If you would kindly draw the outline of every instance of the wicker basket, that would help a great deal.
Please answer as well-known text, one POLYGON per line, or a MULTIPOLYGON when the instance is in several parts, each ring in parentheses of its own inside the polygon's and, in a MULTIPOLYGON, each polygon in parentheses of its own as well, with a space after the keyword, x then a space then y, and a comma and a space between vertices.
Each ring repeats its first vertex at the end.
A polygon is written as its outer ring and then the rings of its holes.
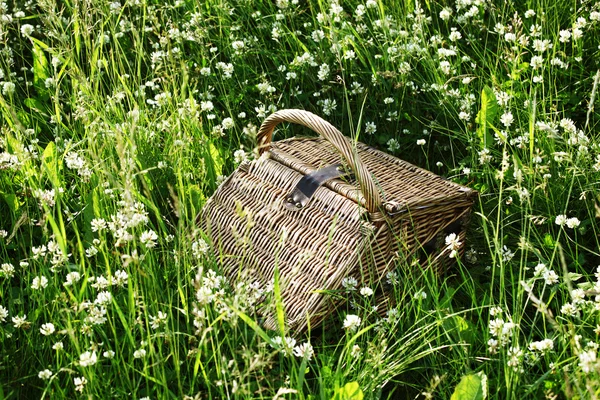
MULTIPOLYGON (((300 110, 281 110, 269 116, 262 125, 258 133, 260 159, 244 163, 218 188, 198 216, 198 224, 211 237, 214 253, 220 255, 225 273, 234 281, 241 279, 266 285, 272 282, 276 267, 279 272, 282 296, 287 323, 291 330, 299 331, 318 323, 340 303, 326 292, 341 290, 344 277, 355 277, 360 284, 374 288, 385 275, 394 268, 395 260, 411 260, 419 255, 424 262, 437 268, 447 259, 451 249, 443 241, 448 232, 455 232, 460 241, 464 243, 464 223, 477 193, 361 143, 353 143, 330 124, 312 113, 300 110), (322 138, 296 138, 270 143, 276 124, 287 121, 303 125, 320 134, 322 138)), ((276 328, 276 319, 273 313, 265 311, 264 327, 276 328)))

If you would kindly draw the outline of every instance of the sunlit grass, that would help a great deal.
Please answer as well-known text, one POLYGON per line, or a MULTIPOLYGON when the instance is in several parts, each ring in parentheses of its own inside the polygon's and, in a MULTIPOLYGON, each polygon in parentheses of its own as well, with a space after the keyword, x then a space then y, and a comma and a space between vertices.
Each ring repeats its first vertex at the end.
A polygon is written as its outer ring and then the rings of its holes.
MULTIPOLYGON (((600 368, 597 358, 600 329, 598 227, 600 152, 597 131, 599 5, 590 3, 535 1, 526 4, 476 0, 423 2, 233 1, 178 2, 21 2, 0 4, 0 340, 0 398, 337 398, 359 388, 366 398, 446 398, 469 387, 482 390, 484 380, 489 398, 598 397, 600 368), (305 333, 264 331, 256 303, 272 290, 247 284, 233 287, 221 275, 219 254, 210 253, 208 235, 196 227, 196 216, 213 191, 242 161, 254 159, 256 129, 267 115, 281 108, 303 108, 322 116, 347 134, 480 192, 473 212, 464 256, 440 276, 409 263, 381 281, 399 306, 380 317, 370 296, 359 287, 336 294, 352 300, 305 333)), ((280 130, 277 136, 308 133, 296 128, 280 130)))

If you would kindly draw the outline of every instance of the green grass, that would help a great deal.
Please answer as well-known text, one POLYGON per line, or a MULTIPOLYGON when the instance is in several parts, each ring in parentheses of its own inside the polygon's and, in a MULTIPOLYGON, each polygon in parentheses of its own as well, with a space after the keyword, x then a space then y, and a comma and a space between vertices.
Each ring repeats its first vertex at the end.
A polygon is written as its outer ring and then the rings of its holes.
MULTIPOLYGON (((358 399, 357 386, 366 398, 482 398, 485 390, 488 398, 597 398, 600 393, 598 351, 600 330, 599 213, 600 152, 598 108, 600 6, 588 1, 378 1, 333 3, 319 0, 297 1, 53 2, 0 3, 0 383, 0 398, 281 398, 358 399), (322 116, 346 134, 481 192, 471 219, 466 255, 441 276, 402 264, 389 284, 399 307, 384 319, 376 314, 371 300, 355 292, 341 294, 353 300, 292 344, 284 325, 277 333, 260 328, 256 301, 268 288, 231 285, 220 275, 219 255, 206 252, 207 234, 196 229, 195 218, 205 201, 242 160, 254 158, 256 128, 269 113, 282 108, 303 108, 322 116), (356 330, 342 328, 349 314, 362 318, 356 330), (295 356, 294 348, 310 341, 311 357, 295 356)), ((278 131, 277 136, 308 133, 292 128, 278 131)))

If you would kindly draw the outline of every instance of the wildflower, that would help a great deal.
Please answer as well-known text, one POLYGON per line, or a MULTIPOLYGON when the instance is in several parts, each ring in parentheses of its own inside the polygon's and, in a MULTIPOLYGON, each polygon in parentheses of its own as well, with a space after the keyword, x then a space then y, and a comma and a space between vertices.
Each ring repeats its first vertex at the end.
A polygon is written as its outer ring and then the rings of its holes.
POLYGON ((537 351, 541 353, 546 353, 549 351, 553 350, 554 346, 554 341, 551 339, 546 338, 548 339, 544 339, 541 341, 537 341, 530 343, 529 348, 529 350, 533 351, 537 351))
POLYGON ((424 139, 418 139, 416 142, 417 145, 422 146, 426 144, 426 140, 424 139))
POLYGON ((560 312, 565 315, 574 317, 578 315, 579 312, 577 307, 574 304, 570 303, 565 303, 561 308, 560 312))
POLYGON ((580 221, 575 217, 573 217, 568 219, 567 218, 566 223, 567 227, 573 229, 579 226, 580 225, 580 221))
POLYGON ((509 128, 513 122, 514 120, 514 118, 511 112, 506 112, 501 116, 500 120, 503 125, 507 128, 509 128))
POLYGON ((502 259, 505 263, 506 262, 510 261, 514 256, 514 252, 512 252, 506 245, 501 249, 502 259))
POLYGON ((66 277, 66 281, 62 284, 65 286, 70 286, 77 282, 81 279, 81 277, 79 273, 75 271, 68 273, 66 277))
POLYGON ((362 321, 360 317, 356 315, 351 314, 347 314, 345 318, 343 325, 344 329, 347 329, 351 331, 355 331, 360 325, 362 321))
POLYGON ((419 300, 423 300, 427 298, 427 293, 423 290, 416 292, 413 297, 415 299, 419 300))
POLYGON ((29 326, 29 322, 26 321, 26 315, 25 313, 22 317, 18 316, 14 317, 12 317, 13 326, 17 329, 23 327, 24 329, 28 327, 29 326))
POLYGON ((314 41, 318 43, 318 42, 322 41, 325 37, 325 33, 321 30, 316 30, 312 32, 311 37, 313 40, 314 41))
POLYGON ((87 383, 87 381, 85 377, 75 377, 74 379, 74 383, 76 391, 81 392, 83 392, 84 387, 87 383))
POLYGON ((365 127, 365 132, 370 135, 376 132, 376 127, 375 123, 371 122, 366 122, 365 127))
POLYGON ((313 347, 310 342, 305 342, 293 348, 293 354, 297 357, 301 358, 305 358, 307 360, 311 360, 314 354, 314 350, 313 347))
POLYGON ((47 324, 43 324, 40 329, 40 333, 45 336, 48 336, 55 332, 55 328, 54 324, 50 323, 45 323, 47 324))
POLYGON ((2 94, 7 95, 9 95, 15 92, 16 85, 14 83, 10 82, 3 82, 2 85, 2 94))
POLYGON ((91 220, 91 227, 93 232, 98 232, 103 230, 106 229, 107 225, 107 223, 104 219, 100 218, 96 218, 91 220))
POLYGON ((103 355, 105 358, 110 359, 114 358, 115 354, 115 352, 111 350, 108 350, 104 352, 103 355))
POLYGON ((459 239, 459 237, 456 233, 452 233, 445 237, 445 242, 448 250, 450 250, 450 254, 449 256, 450 258, 454 258, 458 255, 458 251, 463 243, 459 239))
POLYGON ((322 101, 323 113, 328 116, 336 109, 337 105, 337 103, 335 99, 326 99, 322 101))
POLYGON ((94 302, 94 304, 102 305, 106 305, 112 301, 112 295, 110 292, 106 291, 101 291, 103 292, 98 293, 97 297, 94 302))
POLYGON ((148 230, 144 232, 143 232, 140 237, 140 241, 144 246, 148 248, 152 248, 156 246, 156 240, 158 239, 158 235, 152 230, 148 230))
POLYGON ((199 258, 207 253, 209 249, 208 244, 203 239, 199 239, 192 243, 192 254, 193 254, 195 258, 199 258))
POLYGON ((353 345, 351 352, 351 357, 356 358, 360 357, 361 355, 361 351, 360 346, 355 344, 356 345, 353 345))
POLYGON ((556 224, 562 227, 563 226, 567 223, 567 219, 566 215, 557 215, 555 219, 555 224, 556 224))
POLYGON ((38 373, 38 377, 43 380, 47 380, 51 378, 53 375, 52 371, 48 370, 50 369, 46 369, 44 370, 43 370, 38 373))
POLYGON ((0 323, 6 322, 5 321, 9 314, 8 311, 4 306, 0 305, 0 323))
POLYGON ((95 351, 91 352, 90 351, 86 351, 80 355, 79 362, 80 366, 83 367, 91 366, 97 363, 97 356, 95 351))
POLYGON ((347 277, 342 280, 342 286, 347 290, 352 291, 350 290, 355 290, 358 284, 357 280, 353 277, 347 277))
POLYGON ((442 9, 439 14, 440 19, 444 20, 445 21, 449 20, 449 17, 450 19, 452 13, 452 9, 447 7, 446 7, 442 9))
POLYGON ((64 349, 64 346, 62 341, 61 341, 54 343, 52 347, 53 350, 59 351, 64 349))
POLYGON ((327 64, 321 64, 321 67, 319 68, 319 72, 317 72, 317 79, 318 77, 320 81, 322 81, 326 80, 329 76, 329 65, 327 64))
POLYGON ((490 309, 490 315, 493 316, 500 315, 502 314, 502 310, 501 307, 497 306, 495 306, 490 309))
POLYGON ((598 369, 597 356, 596 350, 590 349, 579 354, 579 365, 584 373, 589 373, 594 371, 598 369))
POLYGON ((514 346, 509 348, 507 355, 509 358, 507 364, 510 368, 511 367, 517 371, 520 371, 521 361, 524 354, 522 350, 518 346, 514 346))
POLYGON ((3 263, 0 267, 0 275, 5 277, 6 278, 12 278, 14 275, 14 267, 12 264, 8 263, 3 263))
POLYGON ((134 358, 138 359, 140 358, 144 358, 146 355, 146 350, 144 349, 137 349, 133 354, 134 358))
POLYGON ((360 294, 365 297, 369 297, 369 296, 373 295, 373 291, 371 288, 367 287, 364 287, 360 289, 360 294))
POLYGON ((497 340, 493 338, 489 339, 487 343, 488 347, 488 351, 492 354, 496 354, 499 346, 499 344, 498 340, 497 340))
POLYGON ((161 311, 159 311, 157 316, 150 316, 151 321, 150 325, 152 329, 158 329, 161 325, 166 324, 167 320, 167 314, 161 311))
POLYGON ((270 346, 281 351, 284 356, 291 355, 296 344, 296 339, 289 337, 285 337, 277 336, 272 339, 273 344, 270 346))
POLYGON ((34 28, 32 25, 28 24, 23 24, 20 30, 23 37, 29 37, 34 32, 34 28))
POLYGON ((387 147, 389 152, 392 153, 400 149, 400 145, 398 141, 396 139, 392 138, 387 142, 387 147))
POLYGON ((570 32, 567 30, 561 30, 559 33, 559 41, 562 43, 568 43, 571 37, 571 32, 570 32))

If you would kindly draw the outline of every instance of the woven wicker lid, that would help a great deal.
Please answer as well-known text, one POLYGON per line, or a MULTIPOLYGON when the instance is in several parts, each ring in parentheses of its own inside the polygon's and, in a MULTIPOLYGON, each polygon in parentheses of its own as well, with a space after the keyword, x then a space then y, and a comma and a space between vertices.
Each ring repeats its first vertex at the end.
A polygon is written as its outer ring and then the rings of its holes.
MULTIPOLYGON (((450 202, 464 202, 471 203, 476 192, 468 188, 452 182, 428 171, 361 143, 356 143, 356 150, 363 164, 371 174, 382 195, 384 210, 391 214, 399 213, 408 209, 414 210, 419 208, 443 204, 450 202)), ((343 162, 342 157, 328 141, 321 138, 292 138, 271 143, 271 157, 288 166, 303 173, 307 173, 325 166, 343 162)), ((364 199, 355 180, 345 182, 337 179, 325 184, 331 189, 358 202, 364 203, 364 199)))

